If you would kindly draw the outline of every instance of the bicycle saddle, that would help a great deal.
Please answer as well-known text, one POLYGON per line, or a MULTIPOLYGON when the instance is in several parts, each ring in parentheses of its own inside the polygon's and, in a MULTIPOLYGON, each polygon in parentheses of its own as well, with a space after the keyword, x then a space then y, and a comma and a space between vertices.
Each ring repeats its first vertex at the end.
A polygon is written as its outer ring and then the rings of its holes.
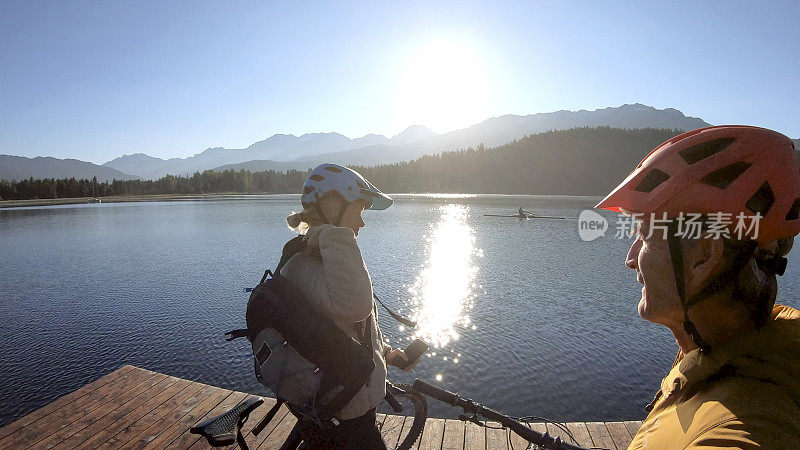
POLYGON ((206 438, 211 446, 218 447, 230 445, 237 442, 237 437, 241 435, 241 427, 245 422, 252 411, 265 402, 262 397, 253 396, 248 398, 233 408, 219 415, 209 418, 190 428, 190 433, 202 435, 206 438))

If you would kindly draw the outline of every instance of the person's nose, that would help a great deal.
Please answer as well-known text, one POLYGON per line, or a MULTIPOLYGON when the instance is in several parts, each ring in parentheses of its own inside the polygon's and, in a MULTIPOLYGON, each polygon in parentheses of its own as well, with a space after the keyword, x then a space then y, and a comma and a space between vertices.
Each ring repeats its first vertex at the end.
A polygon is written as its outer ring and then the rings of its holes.
POLYGON ((635 270, 638 268, 638 256, 640 252, 642 245, 642 241, 639 236, 634 242, 628 252, 626 258, 625 263, 628 268, 635 270))

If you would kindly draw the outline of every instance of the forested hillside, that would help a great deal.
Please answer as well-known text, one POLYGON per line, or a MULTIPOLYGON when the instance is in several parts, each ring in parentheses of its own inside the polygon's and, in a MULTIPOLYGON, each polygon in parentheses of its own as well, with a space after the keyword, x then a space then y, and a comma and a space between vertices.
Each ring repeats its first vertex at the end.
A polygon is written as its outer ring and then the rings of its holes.
MULTIPOLYGON (((681 131, 665 129, 637 129, 627 130, 605 127, 553 131, 529 136, 494 149, 479 148, 444 152, 431 156, 424 156, 414 161, 370 167, 354 167, 385 192, 396 193, 434 192, 449 193, 559 194, 566 195, 604 195, 623 179, 652 148, 681 131)), ((50 179, 0 183, 0 197, 7 200, 12 199, 157 194, 195 194, 221 192, 264 193, 299 193, 305 176, 303 171, 264 171, 256 172, 227 170, 220 172, 208 170, 190 177, 167 176, 157 180, 132 180, 101 183, 92 180, 50 179)))
POLYGON ((604 127, 554 131, 530 136, 494 149, 477 148, 443 153, 438 155, 426 156, 414 161, 367 168, 356 167, 366 177, 387 192, 505 193, 512 194, 602 195, 608 192, 628 174, 650 150, 662 142, 679 133, 679 130, 657 129, 642 129, 626 130, 604 127))

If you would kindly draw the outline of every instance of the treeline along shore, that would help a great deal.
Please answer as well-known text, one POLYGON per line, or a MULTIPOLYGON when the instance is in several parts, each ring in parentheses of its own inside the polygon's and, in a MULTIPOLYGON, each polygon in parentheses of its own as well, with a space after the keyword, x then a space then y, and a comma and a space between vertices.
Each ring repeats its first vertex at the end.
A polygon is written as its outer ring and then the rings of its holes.
MULTIPOLYGON (((647 153, 660 143, 678 134, 681 130, 663 129, 624 129, 598 127, 554 131, 528 136, 493 149, 487 149, 483 146, 422 157, 413 161, 368 167, 353 167, 385 192, 404 193, 434 192, 448 193, 598 195, 610 190, 618 180, 624 178, 647 153)), ((31 179, 15 181, 0 181, 0 200, 55 199, 92 197, 161 195, 165 194, 198 195, 217 193, 298 193, 307 172, 298 170, 278 171, 207 170, 190 176, 168 176, 155 180, 114 180, 110 182, 99 182, 95 179, 31 179)))

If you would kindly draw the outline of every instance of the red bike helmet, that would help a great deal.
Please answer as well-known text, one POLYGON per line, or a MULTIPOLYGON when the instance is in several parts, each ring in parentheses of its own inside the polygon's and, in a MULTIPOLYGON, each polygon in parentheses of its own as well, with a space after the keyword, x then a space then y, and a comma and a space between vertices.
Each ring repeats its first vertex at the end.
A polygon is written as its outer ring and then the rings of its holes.
MULTIPOLYGON (((800 172, 793 142, 782 134, 762 128, 746 126, 714 126, 691 131, 675 137, 656 147, 596 208, 646 214, 655 213, 659 219, 665 212, 668 218, 677 218, 682 214, 730 214, 733 219, 740 214, 750 217, 760 214, 758 234, 747 244, 747 248, 727 270, 709 283, 703 290, 688 298, 685 292, 683 254, 674 219, 669 225, 670 231, 667 237, 678 294, 684 313, 684 329, 701 350, 707 353, 710 349, 689 317, 689 308, 726 284, 727 280, 737 273, 754 253, 757 244, 767 244, 778 239, 797 235, 800 231, 800 172)), ((776 257, 773 272, 783 274, 786 258, 776 257)), ((731 220, 730 227, 732 236, 736 220, 731 220)))
POLYGON ((734 217, 741 213, 750 216, 761 214, 757 240, 761 245, 800 233, 800 172, 792 140, 779 133, 759 127, 727 125, 703 128, 681 134, 659 145, 634 169, 623 182, 598 204, 596 208, 618 211, 623 210, 635 213, 665 213, 673 219, 681 213, 730 213, 734 217))

